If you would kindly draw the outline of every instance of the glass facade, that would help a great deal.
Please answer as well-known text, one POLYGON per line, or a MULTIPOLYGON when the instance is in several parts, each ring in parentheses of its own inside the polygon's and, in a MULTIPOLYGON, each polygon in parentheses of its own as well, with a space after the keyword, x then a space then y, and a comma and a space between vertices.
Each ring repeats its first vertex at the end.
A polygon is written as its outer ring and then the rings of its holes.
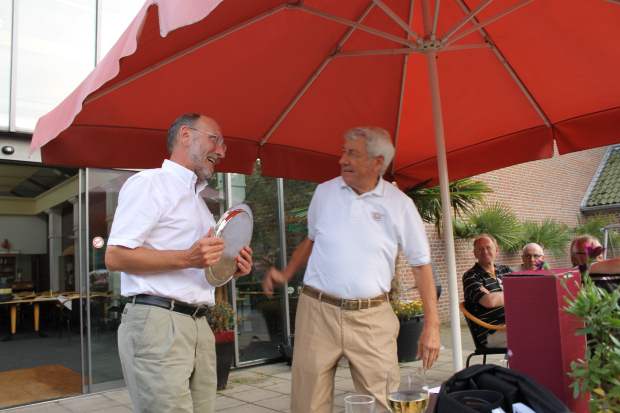
POLYGON ((8 130, 16 132, 32 132, 38 119, 57 105, 88 75, 95 65, 110 49, 143 5, 143 0, 1 0, 0 5, 0 130, 8 130))
POLYGON ((100 7, 99 12, 99 20, 100 24, 99 33, 100 48, 97 61, 100 61, 112 47, 133 19, 144 3, 144 0, 99 0, 100 7))
POLYGON ((8 129, 9 121, 10 90, 11 60, 11 47, 12 25, 12 1, 5 0, 0 3, 0 129, 8 129))
POLYGON ((88 74, 94 68, 95 46, 95 0, 50 0, 43 2, 36 0, 21 0, 16 3, 16 40, 14 45, 16 49, 15 74, 15 130, 32 131, 39 117, 50 110, 67 96, 88 74))

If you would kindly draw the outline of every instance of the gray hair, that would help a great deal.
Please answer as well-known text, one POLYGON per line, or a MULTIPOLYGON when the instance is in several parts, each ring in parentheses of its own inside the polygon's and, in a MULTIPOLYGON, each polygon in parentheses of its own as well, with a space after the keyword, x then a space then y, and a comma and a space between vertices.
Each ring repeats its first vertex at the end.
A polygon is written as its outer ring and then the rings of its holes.
POLYGON ((481 233, 476 236, 473 241, 473 245, 474 249, 476 248, 478 243, 481 239, 485 238, 491 241, 498 250, 499 246, 497 241, 495 237, 487 233, 481 233))
POLYGON ((167 137, 167 148, 170 155, 172 152, 177 140, 177 136, 180 129, 183 126, 194 127, 195 123, 201 116, 200 114, 196 113, 185 113, 177 118, 172 124, 168 130, 167 137))
POLYGON ((383 157, 384 162, 380 173, 383 175, 392 161, 395 151, 394 145, 392 143, 389 132, 382 128, 376 127, 356 127, 347 131, 344 136, 348 140, 355 140, 362 137, 366 142, 366 147, 369 157, 383 157))
POLYGON ((522 255, 525 255, 527 251, 528 248, 531 247, 538 249, 542 252, 544 256, 544 250, 542 246, 536 243, 530 242, 532 243, 527 243, 522 249, 522 255))

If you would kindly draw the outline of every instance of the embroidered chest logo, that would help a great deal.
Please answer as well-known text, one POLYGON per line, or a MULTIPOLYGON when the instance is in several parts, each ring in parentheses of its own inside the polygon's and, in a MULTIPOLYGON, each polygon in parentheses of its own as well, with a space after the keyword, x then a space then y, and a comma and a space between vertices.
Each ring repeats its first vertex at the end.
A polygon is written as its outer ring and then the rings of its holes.
POLYGON ((376 212, 372 212, 371 215, 374 220, 378 222, 380 222, 384 220, 384 214, 374 211, 376 212))

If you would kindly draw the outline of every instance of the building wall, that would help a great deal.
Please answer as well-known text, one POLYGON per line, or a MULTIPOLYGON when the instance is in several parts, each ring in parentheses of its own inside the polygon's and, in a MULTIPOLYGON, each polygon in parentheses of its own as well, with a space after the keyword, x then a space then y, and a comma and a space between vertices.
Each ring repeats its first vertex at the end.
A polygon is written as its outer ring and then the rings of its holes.
MULTIPOLYGON (((495 191, 484 198, 491 203, 498 201, 511 208, 520 220, 528 220, 540 222, 548 218, 554 219, 575 228, 580 216, 580 204, 594 174, 607 148, 593 149, 513 166, 472 177, 487 183, 495 191)), ((445 321, 449 319, 447 272, 443 242, 432 225, 427 225, 427 232, 432 252, 433 265, 440 278, 443 290, 439 303, 440 320, 445 321)), ((462 288, 461 275, 475 263, 471 240, 456 239, 455 243, 459 294, 459 301, 462 301, 462 288)), ((412 275, 402 256, 397 266, 397 274, 403 281, 403 298, 408 299, 417 298, 417 294, 412 275)), ((501 252, 497 262, 517 267, 520 262, 520 255, 501 252)), ((548 253, 547 260, 552 267, 568 267, 570 263, 568 255, 552 256, 548 253)))

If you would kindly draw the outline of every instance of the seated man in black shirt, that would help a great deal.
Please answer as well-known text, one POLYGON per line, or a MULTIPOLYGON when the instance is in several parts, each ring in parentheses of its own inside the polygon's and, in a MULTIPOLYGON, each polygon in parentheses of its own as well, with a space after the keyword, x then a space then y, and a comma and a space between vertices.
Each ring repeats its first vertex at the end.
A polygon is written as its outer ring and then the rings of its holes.
MULTIPOLYGON (((495 264, 495 260, 499 251, 496 240, 491 235, 481 234, 474 239, 474 254, 478 262, 463 275, 463 287, 465 302, 465 306, 470 313, 489 324, 497 325, 505 323, 504 312, 504 298, 502 286, 502 277, 512 271, 508 266, 495 264)), ((480 342, 489 347, 506 347, 506 336, 504 331, 498 331, 490 330, 480 326, 475 326, 473 333, 479 338, 480 342)))

